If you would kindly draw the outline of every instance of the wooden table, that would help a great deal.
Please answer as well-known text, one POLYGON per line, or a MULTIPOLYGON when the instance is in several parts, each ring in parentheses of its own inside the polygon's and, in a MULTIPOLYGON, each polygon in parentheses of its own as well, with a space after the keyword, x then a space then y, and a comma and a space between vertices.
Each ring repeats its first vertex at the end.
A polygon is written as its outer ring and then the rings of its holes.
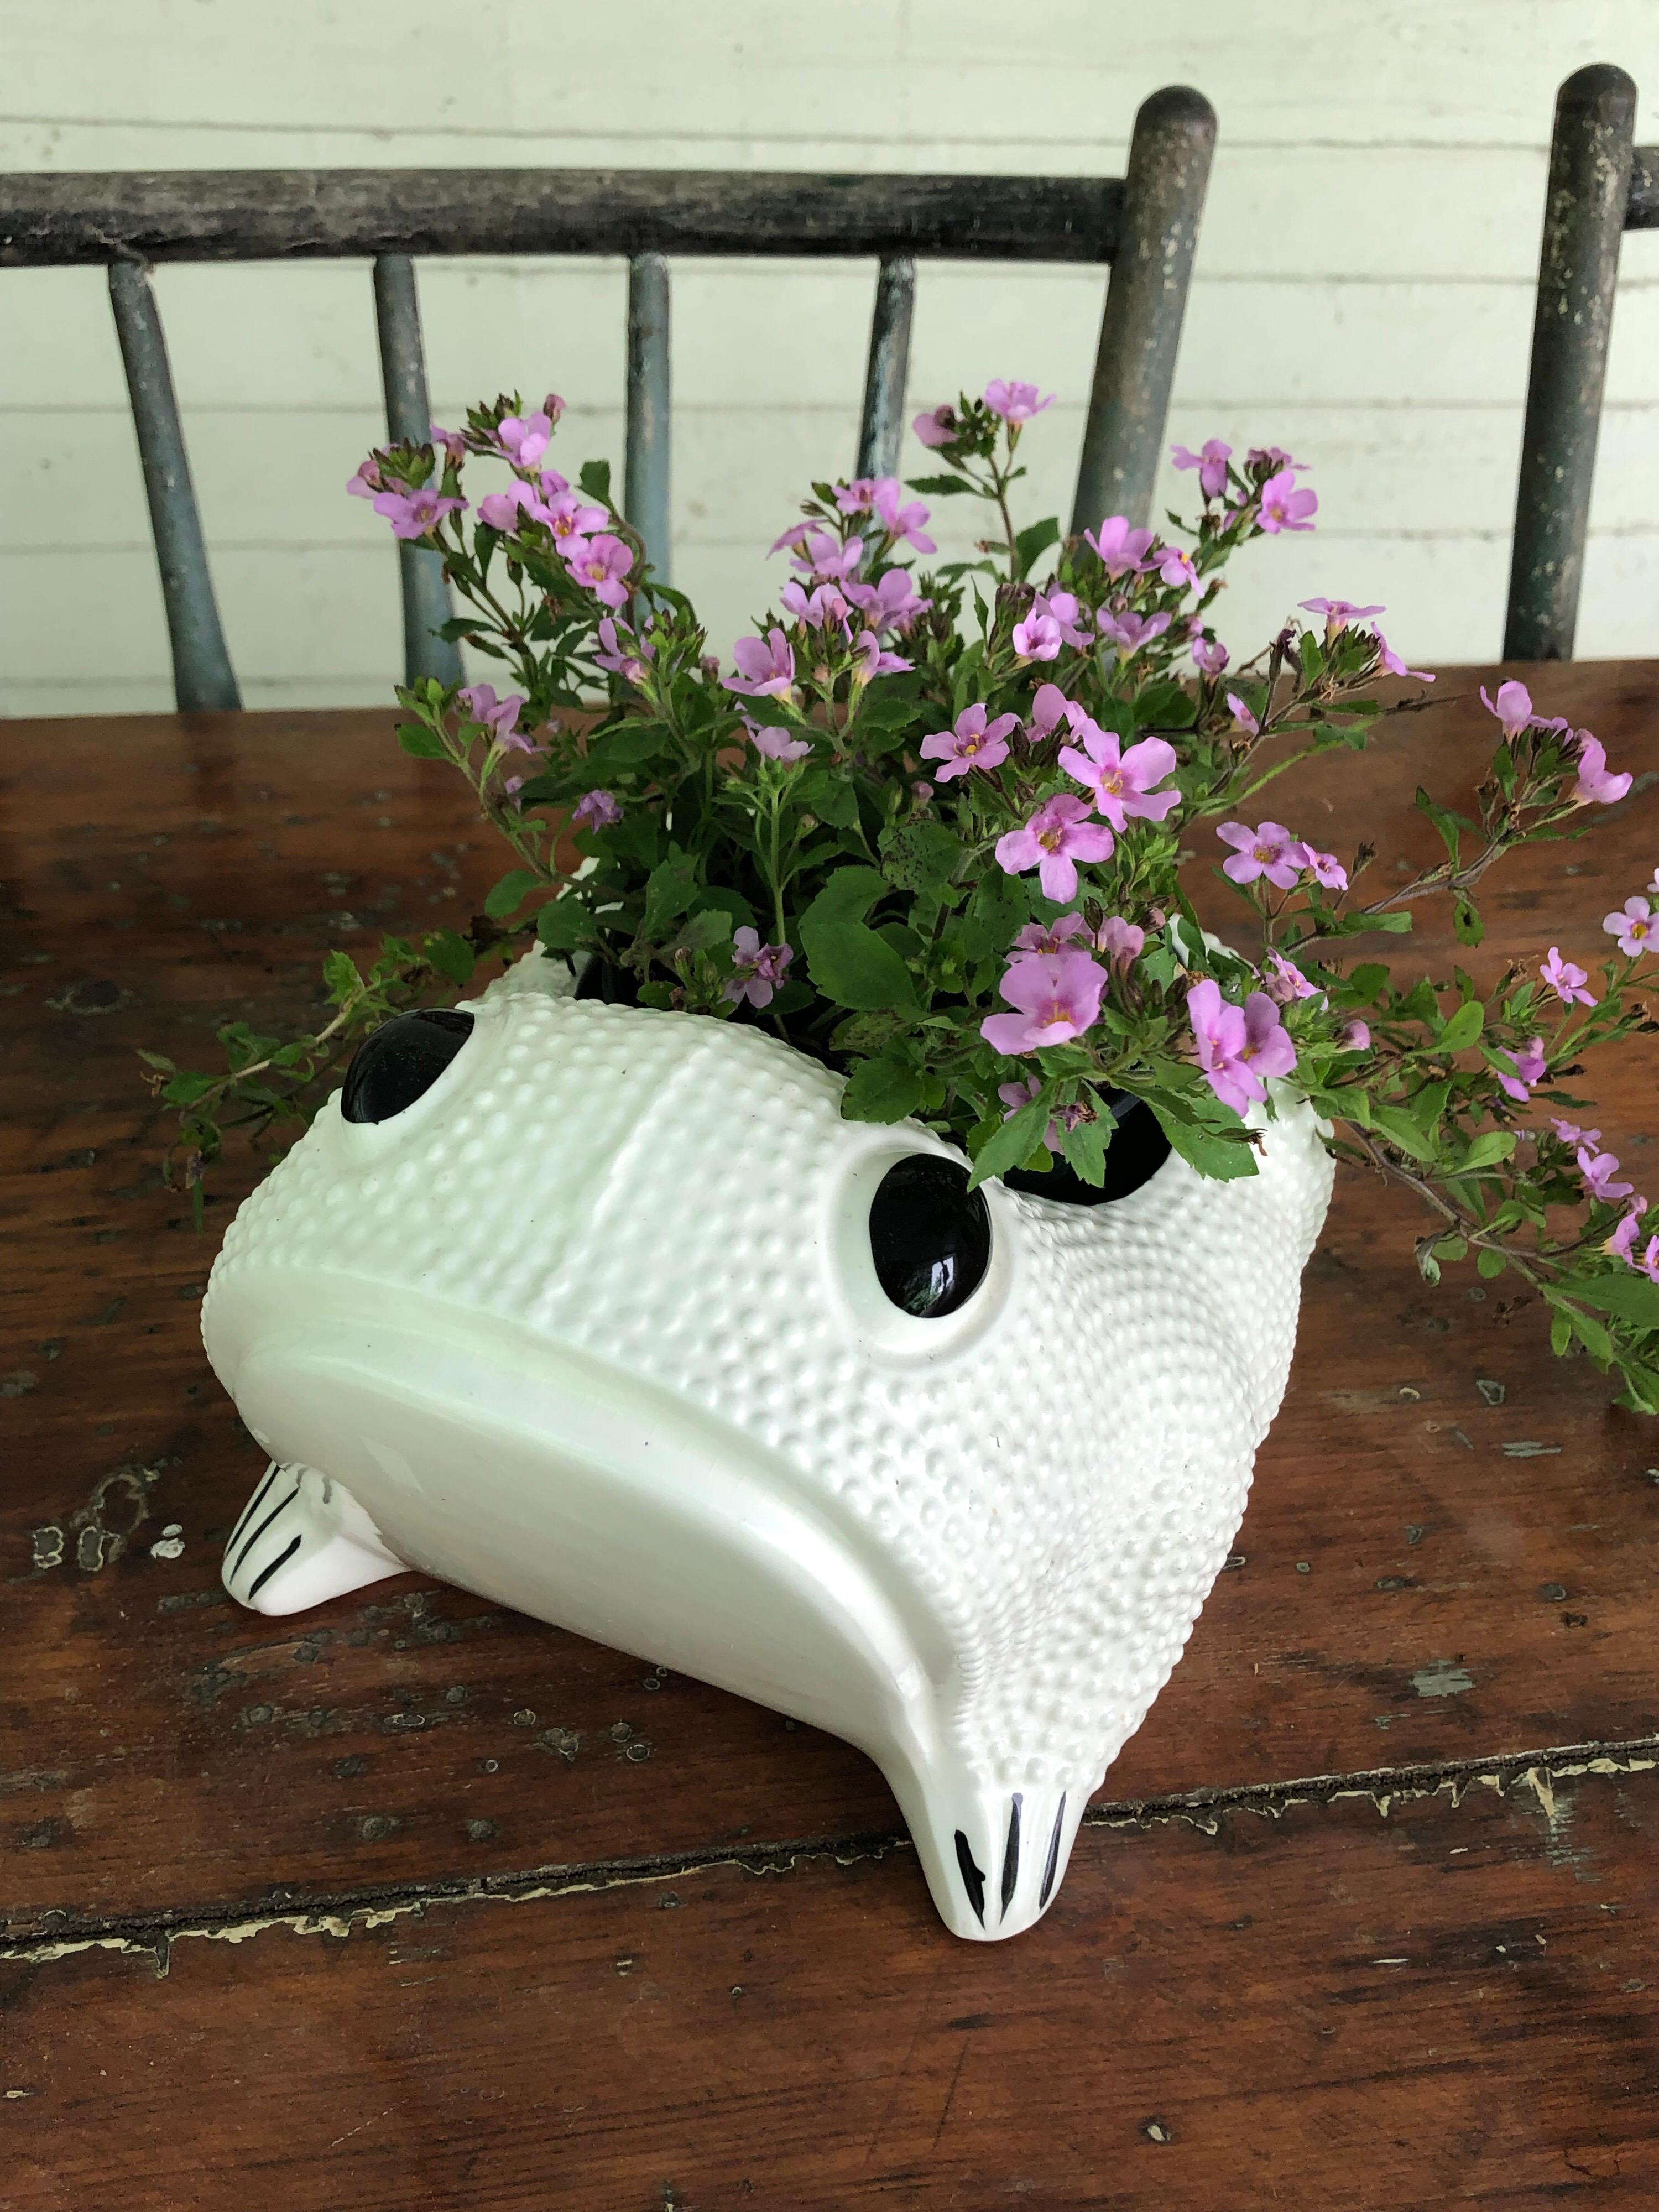
MULTIPOLYGON (((1652 2205, 1659 2189, 1659 1428, 1621 1412, 1589 1366, 1551 1360, 1536 1311, 1459 1268, 1434 1292, 1414 1273, 1407 1202, 1346 1180, 1307 1280, 1302 1346, 1241 1536, 1173 1680, 1108 1779, 1050 1917, 1026 1938, 987 1950, 942 1932, 880 1777, 852 1749, 738 1701, 411 1577, 291 1621, 252 1617, 221 1594, 218 1548, 259 1467, 201 1356, 197 1305, 217 1236, 258 1165, 236 1158, 215 1176, 204 1235, 157 1175, 167 1124, 137 1080, 140 1044, 204 1061, 216 1022, 297 1023, 313 1006, 325 941, 466 918, 497 865, 441 770, 401 757, 380 714, 11 723, 4 728, 6 1262, 0 1629, 0 2203, 9 2208, 566 2207, 647 2212, 860 2206, 1116 2208, 1652 2205)), ((1493 879, 1480 964, 1601 949, 1600 915, 1649 879, 1659 846, 1639 790, 1589 843, 1554 846, 1493 879)), ((1361 774, 1306 781, 1277 808, 1322 846, 1375 836, 1383 872, 1432 848, 1408 795, 1424 775, 1467 781, 1492 727, 1471 696, 1479 671, 1448 675, 1465 700, 1399 729, 1361 774)), ((1531 672, 1540 710, 1571 714, 1652 784, 1659 663, 1531 672)), ((1598 1089, 1607 1139, 1651 1189, 1652 1054, 1598 1089)))

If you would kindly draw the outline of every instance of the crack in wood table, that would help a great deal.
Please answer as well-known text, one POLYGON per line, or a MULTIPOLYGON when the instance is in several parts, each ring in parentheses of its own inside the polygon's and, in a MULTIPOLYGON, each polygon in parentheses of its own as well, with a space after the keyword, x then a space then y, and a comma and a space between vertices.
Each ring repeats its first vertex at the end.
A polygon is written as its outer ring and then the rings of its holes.
MULTIPOLYGON (((1553 1361, 1536 1306, 1459 1267, 1432 1291, 1416 1275, 1407 1199, 1346 1175, 1307 1278, 1300 1349, 1240 1537, 1177 1671, 1093 1805, 1058 1904, 1034 1934, 988 1951, 943 1932, 880 1777, 851 1748, 685 1680, 409 1577, 289 1622, 239 1612, 219 1588, 218 1548, 259 1468, 200 1352, 197 1306, 218 1235, 260 1163, 232 1156, 212 1175, 204 1231, 158 1172, 169 1123, 139 1081, 140 1045, 209 1065, 226 1018, 296 1027, 316 1007, 324 945, 468 920, 498 869, 490 839, 439 768, 402 757, 380 713, 10 722, 3 732, 5 1344, 0 1356, 0 2203, 15 2212, 210 2206, 562 2206, 630 2212, 859 2207, 1190 2208, 1651 2205, 1659 2191, 1659 1428, 1621 1410, 1588 1363, 1553 1361)), ((1413 943, 1437 970, 1601 951, 1601 916, 1653 872, 1659 662, 1520 670, 1540 707, 1594 729, 1641 781, 1587 840, 1543 847, 1487 878, 1487 943, 1465 954, 1427 902, 1413 943)), ((1493 734, 1474 691, 1491 670, 1445 671, 1432 713, 1395 724, 1362 767, 1304 774, 1276 807, 1322 848, 1376 841, 1379 873, 1433 854, 1413 788, 1468 789, 1493 734)), ((1589 1077, 1608 1143, 1651 1188, 1656 1054, 1589 1077)))

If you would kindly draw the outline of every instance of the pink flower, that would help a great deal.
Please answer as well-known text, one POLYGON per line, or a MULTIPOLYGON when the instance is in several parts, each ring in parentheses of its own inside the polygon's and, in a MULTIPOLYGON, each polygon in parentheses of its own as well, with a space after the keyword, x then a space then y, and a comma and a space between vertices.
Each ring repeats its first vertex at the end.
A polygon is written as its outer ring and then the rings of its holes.
POLYGON ((1024 825, 1002 836, 995 846, 995 857, 1006 873, 1020 874, 1036 866, 1042 895, 1057 902, 1068 902, 1076 894, 1078 884, 1076 861, 1093 862, 1109 859, 1115 845, 1111 830, 1086 821, 1089 808, 1082 799, 1063 793, 1046 801, 1024 825))
POLYGON ((1253 471, 1261 467, 1269 467, 1294 471, 1305 469, 1307 465, 1296 463, 1284 449, 1272 447, 1265 448, 1251 448, 1246 454, 1246 466, 1253 471))
POLYGON ((757 752, 764 757, 787 764, 793 763, 808 757, 811 750, 811 741, 792 736, 787 729, 776 726, 759 726, 744 715, 744 720, 750 738, 757 752))
POLYGON ((380 472, 379 454, 372 453, 360 465, 354 476, 349 480, 346 489, 349 495, 373 500, 376 494, 386 489, 385 481, 380 472))
POLYGON ((1311 489, 1296 487, 1291 470, 1285 469, 1265 480, 1258 495, 1260 527, 1266 534, 1310 531, 1315 526, 1310 519, 1318 507, 1317 496, 1311 489))
POLYGON ((767 634, 766 641, 750 637, 740 638, 732 647, 738 676, 725 679, 725 689, 741 696, 787 697, 794 684, 795 668, 793 651, 782 628, 774 626, 767 634))
POLYGON ((390 521, 396 538, 410 541, 432 532, 447 514, 464 509, 468 505, 465 498, 441 496, 432 486, 423 486, 403 489, 381 490, 373 500, 373 510, 390 521))
POLYGON ((842 588, 846 600, 860 609, 877 634, 888 627, 901 634, 907 631, 917 616, 931 608, 933 602, 915 593, 910 572, 902 568, 891 568, 884 572, 874 583, 847 582, 842 588))
POLYGON ((936 542, 923 533, 922 526, 929 520, 930 509, 919 501, 901 504, 902 489, 897 478, 884 477, 874 483, 872 508, 891 540, 909 544, 917 551, 925 554, 937 550, 936 542))
POLYGON ((1506 1074, 1500 1070, 1495 1070, 1501 1088, 1512 1101, 1523 1106, 1528 1103, 1532 1088, 1544 1079, 1547 1065, 1541 1038, 1534 1038, 1516 1054, 1498 1052, 1496 1056, 1507 1061, 1511 1072, 1506 1074))
POLYGON ((525 468, 533 466, 548 447, 555 419, 546 411, 538 411, 523 418, 510 415, 501 419, 496 434, 500 448, 514 465, 525 468))
POLYGON ((1029 734, 1034 741, 1040 741, 1046 738, 1066 714, 1071 703, 1055 684, 1044 684, 1035 694, 1028 722, 1029 734))
POLYGON ((1264 821, 1254 830, 1237 822, 1218 826, 1217 835, 1223 842, 1236 848, 1234 856, 1223 863, 1223 873, 1237 884, 1245 884, 1265 874, 1268 882, 1281 890, 1293 887, 1305 866, 1305 847, 1281 824, 1264 821))
MULTIPOLYGON (((1628 1210, 1608 1238, 1604 1241, 1602 1249, 1633 1267, 1640 1267, 1652 1275, 1653 1271, 1636 1257, 1633 1249, 1638 1237, 1645 1205, 1639 1202, 1628 1210)), ((1650 1241, 1648 1258, 1651 1259, 1659 1249, 1659 1237, 1650 1241)))
POLYGON ((1540 974, 1543 981, 1552 988, 1564 1005, 1580 1004, 1593 1007, 1598 1001, 1585 988, 1588 979, 1586 971, 1573 963, 1563 961, 1558 947, 1552 946, 1547 959, 1540 964, 1540 974))
POLYGON ((544 496, 529 508, 533 519, 544 524, 561 545, 604 528, 609 519, 605 509, 586 501, 566 486, 556 491, 546 492, 547 478, 544 478, 544 496))
POLYGON ((1655 927, 1655 919, 1650 901, 1646 896, 1634 896, 1626 900, 1623 909, 1608 914, 1603 920, 1602 929, 1617 939, 1620 951, 1630 958, 1638 957, 1647 949, 1646 943, 1655 927))
POLYGON ((938 448, 951 443, 958 435, 959 427, 954 410, 949 404, 941 404, 933 410, 919 414, 913 419, 912 428, 920 441, 930 448, 938 448))
POLYGON ((1052 405, 1056 395, 1052 393, 1040 399, 1036 385, 997 379, 988 384, 983 397, 984 404, 995 414, 1014 425, 1022 424, 1052 405))
POLYGON ((1237 727, 1249 736, 1260 735, 1260 721, 1236 693, 1230 691, 1226 695, 1226 702, 1237 727))
POLYGON ((1495 701, 1489 696, 1484 685, 1480 688, 1480 696, 1483 704, 1499 721, 1504 737, 1511 740, 1529 727, 1534 720, 1532 702, 1527 688, 1517 681, 1510 680, 1500 684, 1495 701))
POLYGON ((1206 441, 1199 454, 1179 444, 1171 448, 1171 462, 1177 471, 1198 470, 1200 491, 1206 503, 1219 496, 1225 488, 1228 476, 1227 465, 1233 448, 1214 438, 1206 441))
POLYGON ((1117 615, 1104 606, 1097 612, 1097 623, 1100 632, 1118 647, 1121 658, 1127 659, 1169 628, 1171 617, 1166 611, 1143 617, 1129 611, 1117 615))
POLYGON ((570 540, 561 549, 572 576, 589 587, 601 603, 614 609, 626 604, 630 588, 624 581, 635 559, 631 550, 622 539, 605 532, 588 541, 570 540))
POLYGON ((867 629, 860 632, 854 642, 855 660, 852 671, 854 684, 866 684, 877 676, 908 671, 914 665, 910 660, 882 647, 874 631, 867 629))
POLYGON ((839 587, 830 582, 816 586, 809 595, 799 580, 791 577, 785 584, 780 597, 783 609, 797 623, 810 629, 824 629, 839 625, 844 637, 848 633, 848 600, 839 587))
POLYGON ((787 533, 772 550, 792 539, 796 549, 791 563, 798 571, 815 580, 841 580, 856 573, 863 555, 863 538, 854 536, 843 542, 832 532, 807 526, 802 532, 787 533))
POLYGON ((1132 528, 1126 517, 1119 515, 1104 518, 1096 532, 1085 531, 1085 541, 1097 555, 1109 576, 1115 578, 1139 569, 1153 541, 1151 530, 1132 528))
POLYGON ((1267 1079, 1289 1074, 1297 1062, 1295 1046, 1280 1023, 1278 1009, 1265 992, 1249 993, 1242 1009, 1223 1000, 1218 984, 1207 978, 1188 990, 1187 1006, 1195 1042, 1198 1063, 1217 1098, 1239 1114, 1266 1098, 1267 1079))
POLYGON ((1388 672, 1398 678, 1407 678, 1431 684, 1437 679, 1432 672, 1409 668, 1402 658, 1388 642, 1379 631, 1375 635, 1381 665, 1388 672))
POLYGON ((1065 914, 1048 924, 1035 921, 1024 925, 1013 939, 1013 949, 1027 952, 1056 955, 1062 951, 1069 940, 1085 932, 1086 926, 1081 914, 1065 914))
POLYGON ((939 761, 934 781, 941 786, 977 767, 989 770, 1006 761, 1009 754, 1008 736, 1018 726, 1018 718, 1010 712, 999 716, 988 726, 984 705, 977 702, 966 707, 957 717, 952 730, 930 735, 922 740, 918 750, 922 757, 939 761))
POLYGON ((1085 1032, 1097 1019, 1108 973, 1084 951, 1068 951, 1054 955, 1028 956, 1012 963, 1000 981, 1000 994, 1017 1012, 987 1016, 981 1024, 981 1035, 995 1050, 1011 1057, 1066 1042, 1085 1032))
POLYGON ((1159 553, 1157 562, 1157 572, 1164 585, 1172 588, 1178 587, 1183 590, 1195 586, 1198 581, 1197 571, 1191 557, 1183 549, 1166 545, 1159 553))
POLYGON ((605 790, 597 789, 586 793, 573 811, 571 819, 574 826, 596 830, 611 826, 622 819, 623 809, 616 798, 605 790))
POLYGON ((1194 638, 1191 647, 1192 658, 1201 673, 1212 678, 1222 675, 1228 665, 1230 657, 1228 649, 1218 641, 1200 635, 1194 638))
POLYGON ((1023 659, 1045 662, 1057 659, 1062 641, 1059 623, 1052 614, 1034 610, 1012 630, 1012 642, 1016 653, 1023 659))
POLYGON ((1598 1201, 1610 1203, 1632 1194, 1633 1184, 1613 1181, 1620 1164, 1618 1158, 1607 1152, 1593 1152, 1586 1146, 1581 1146, 1577 1152, 1577 1161, 1586 1187, 1591 1196, 1598 1201))
POLYGON ((1607 770, 1605 750, 1599 741, 1586 730, 1572 733, 1577 763, 1577 776, 1567 796, 1577 804, 1613 804, 1624 798, 1632 787, 1633 778, 1632 773, 1611 774, 1607 770))
POLYGON ((1351 623, 1370 618, 1387 611, 1382 605, 1360 606, 1342 600, 1318 598, 1298 603, 1303 610, 1324 615, 1326 621, 1326 635, 1328 640, 1335 637, 1351 623))
POLYGON ((470 718, 489 728, 495 743, 502 747, 528 752, 535 750, 528 739, 516 733, 516 722, 525 702, 524 695, 514 694, 499 701, 492 687, 486 683, 462 688, 457 694, 458 702, 464 706, 470 718))
POLYGON ((1335 855, 1319 851, 1304 842, 1301 849, 1304 867, 1321 885, 1330 889, 1346 890, 1349 879, 1346 871, 1335 855))
POLYGON ((1285 1006, 1300 999, 1322 998, 1323 994, 1305 975, 1297 964, 1276 951, 1270 953, 1272 972, 1264 981, 1263 991, 1276 1005, 1285 1006))
POLYGON ((642 685, 646 672, 645 664, 655 658, 655 646, 618 626, 612 616, 600 619, 597 631, 603 649, 594 655, 598 667, 621 675, 636 686, 642 685))
POLYGON ((1368 1049, 1370 1044, 1370 1034, 1368 1024, 1362 1018, 1355 1018, 1349 1020, 1340 1033, 1339 1042, 1343 1050, 1351 1051, 1368 1049))
POLYGON ((838 482, 834 489, 836 505, 839 512, 844 514, 868 513, 872 510, 878 485, 882 483, 898 488, 897 479, 860 478, 838 482))
POLYGON ((787 944, 775 945, 762 943, 755 928, 738 927, 732 937, 733 975, 725 987, 723 996, 735 1005, 746 1001, 760 1010, 770 1004, 775 989, 781 986, 794 954, 787 944))
POLYGON ((1160 821, 1181 801, 1178 789, 1157 790, 1175 770, 1177 758, 1173 748, 1161 738, 1140 740, 1122 753, 1121 736, 1096 726, 1079 706, 1073 705, 1069 717, 1074 733, 1081 738, 1083 750, 1066 745, 1059 754, 1059 765, 1091 792, 1096 811, 1121 833, 1129 817, 1160 821))
POLYGON ((1551 1116, 1551 1125, 1561 1142, 1571 1147, 1599 1145, 1601 1133, 1598 1129, 1582 1128, 1565 1119, 1551 1116))
POLYGON ((1095 946, 1108 956, 1115 969, 1127 971, 1140 956, 1145 947, 1145 931, 1121 917, 1109 917, 1103 921, 1095 935, 1095 946))
POLYGON ((515 477, 504 490, 486 495, 479 501, 477 510, 479 520, 489 527, 505 534, 511 534, 519 529, 521 511, 533 508, 537 503, 533 488, 523 479, 515 477))

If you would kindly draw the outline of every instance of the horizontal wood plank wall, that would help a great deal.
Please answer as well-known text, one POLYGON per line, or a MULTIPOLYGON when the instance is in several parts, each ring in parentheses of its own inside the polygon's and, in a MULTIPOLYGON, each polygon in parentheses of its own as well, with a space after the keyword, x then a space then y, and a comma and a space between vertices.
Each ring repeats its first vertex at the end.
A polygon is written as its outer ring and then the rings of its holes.
MULTIPOLYGON (((1243 19, 1221 0, 1136 24, 1079 0, 1055 0, 1041 39, 1011 51, 994 0, 854 0, 816 21, 757 0, 724 0, 691 15, 661 0, 524 11, 480 0, 462 42, 436 0, 301 1, 269 19, 239 0, 205 0, 185 29, 157 0, 73 0, 10 31, 0 166, 24 169, 365 165, 730 167, 1121 173, 1134 106, 1161 82, 1199 83, 1222 122, 1170 427, 1172 439, 1283 444, 1313 464, 1323 525, 1317 536, 1258 550, 1229 589, 1222 634, 1253 644, 1297 599, 1321 591, 1388 604, 1390 635, 1413 659, 1469 658, 1499 639, 1550 114, 1559 79, 1595 58, 1621 63, 1642 88, 1638 139, 1659 138, 1659 15, 1643 0, 1564 9, 1547 0, 1337 0, 1314 42, 1297 0, 1266 0, 1243 19)), ((380 525, 342 486, 381 422, 368 265, 165 267, 157 280, 232 657, 250 705, 368 704, 385 699, 400 665, 395 563, 380 525)), ((0 714, 161 708, 169 697, 165 631, 116 345, 98 270, 1 271, 0 714)), ((763 553, 810 476, 853 463, 874 263, 682 264, 676 266, 674 568, 724 647, 773 586, 763 553)), ((501 385, 566 394, 565 455, 622 458, 625 280, 620 261, 425 263, 420 281, 438 418, 501 385)), ((1104 282, 1098 270, 924 265, 920 273, 910 392, 919 405, 999 373, 1038 377, 1061 398, 1030 445, 1030 513, 1066 512, 1104 282)), ((1577 650, 1584 656, 1651 652, 1659 550, 1659 235, 1626 236, 1577 650)), ((966 550, 967 518, 942 511, 944 551, 966 550)), ((1193 480, 1166 474, 1156 505, 1176 502, 1193 480)))

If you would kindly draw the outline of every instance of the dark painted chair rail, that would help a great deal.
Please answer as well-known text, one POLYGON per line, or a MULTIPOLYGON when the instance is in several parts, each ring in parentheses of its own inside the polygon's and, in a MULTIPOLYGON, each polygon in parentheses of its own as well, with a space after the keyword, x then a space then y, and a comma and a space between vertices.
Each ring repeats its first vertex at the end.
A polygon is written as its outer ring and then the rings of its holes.
MULTIPOLYGON (((215 599, 149 267, 157 262, 371 258, 390 437, 425 437, 428 405, 413 260, 418 255, 624 255, 629 263, 624 512, 662 581, 670 566, 670 255, 879 258, 857 466, 860 474, 896 473, 902 431, 916 258, 1112 264, 1072 520, 1077 530, 1113 511, 1144 523, 1149 510, 1217 125, 1199 93, 1176 86, 1152 94, 1138 112, 1126 178, 518 169, 126 172, 0 175, 0 267, 108 265, 158 556, 180 709, 240 705, 215 599)), ((428 549, 400 545, 407 681, 459 679, 457 648, 434 634, 450 613, 441 565, 428 549)))
POLYGON ((1632 146, 1638 89, 1627 73, 1607 64, 1576 71, 1559 88, 1553 134, 1504 646, 1505 659, 1545 660, 1572 658, 1621 237, 1625 229, 1659 228, 1659 147, 1632 146))

